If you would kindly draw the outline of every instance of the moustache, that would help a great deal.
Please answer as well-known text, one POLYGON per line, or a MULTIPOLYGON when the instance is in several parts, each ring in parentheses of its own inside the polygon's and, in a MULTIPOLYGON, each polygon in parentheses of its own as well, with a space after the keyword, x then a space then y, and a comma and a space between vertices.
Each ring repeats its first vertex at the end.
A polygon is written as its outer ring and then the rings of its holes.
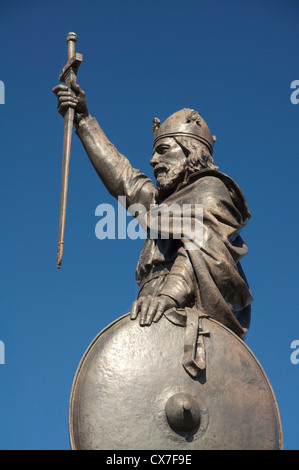
POLYGON ((154 175, 156 179, 158 177, 160 173, 164 173, 169 171, 169 166, 168 166, 164 164, 158 164, 154 169, 154 175))

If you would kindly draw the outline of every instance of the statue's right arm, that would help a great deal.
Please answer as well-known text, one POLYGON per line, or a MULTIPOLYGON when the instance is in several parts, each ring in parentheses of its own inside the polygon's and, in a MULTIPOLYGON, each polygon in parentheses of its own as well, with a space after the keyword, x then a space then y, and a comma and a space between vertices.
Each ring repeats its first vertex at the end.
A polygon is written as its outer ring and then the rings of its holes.
POLYGON ((91 162, 102 181, 112 196, 116 197, 125 196, 127 208, 131 205, 137 203, 142 204, 148 210, 154 201, 155 189, 153 182, 144 174, 132 167, 128 159, 120 153, 108 139, 95 118, 90 115, 88 109, 84 91, 75 83, 72 84, 70 89, 63 85, 56 86, 53 90, 58 99, 58 111, 63 117, 68 107, 73 107, 75 111, 75 122, 76 132, 82 143, 91 162))
POLYGON ((108 139, 95 118, 89 117, 80 122, 77 128, 76 133, 80 139, 92 164, 108 191, 115 197, 126 195, 127 206, 137 203, 143 204, 148 210, 150 205, 154 200, 155 188, 153 182, 144 174, 134 168, 126 157, 120 153, 108 139))

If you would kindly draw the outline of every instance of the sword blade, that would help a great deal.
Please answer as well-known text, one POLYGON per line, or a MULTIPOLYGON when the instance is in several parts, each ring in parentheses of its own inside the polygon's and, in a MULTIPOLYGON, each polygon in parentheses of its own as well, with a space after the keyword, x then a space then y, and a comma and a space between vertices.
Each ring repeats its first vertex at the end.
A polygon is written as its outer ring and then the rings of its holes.
POLYGON ((74 109, 69 108, 66 113, 64 117, 64 130, 63 151, 62 166, 61 189, 60 207, 59 230, 58 236, 57 255, 57 268, 60 269, 62 261, 64 241, 65 224, 67 203, 68 183, 70 161, 71 147, 73 127, 74 117, 74 109))
MULTIPOLYGON (((67 202, 68 184, 70 160, 72 136, 75 112, 73 108, 69 108, 64 116, 64 132, 63 145, 62 168, 61 189, 60 206, 59 227, 56 264, 58 269, 60 269, 62 261, 64 242, 64 238, 66 215, 67 202)), ((78 69, 82 61, 82 54, 76 54, 75 47, 77 36, 75 33, 70 32, 67 37, 67 64, 63 69, 59 77, 60 81, 65 83, 70 88, 71 81, 76 82, 76 80, 78 69)))

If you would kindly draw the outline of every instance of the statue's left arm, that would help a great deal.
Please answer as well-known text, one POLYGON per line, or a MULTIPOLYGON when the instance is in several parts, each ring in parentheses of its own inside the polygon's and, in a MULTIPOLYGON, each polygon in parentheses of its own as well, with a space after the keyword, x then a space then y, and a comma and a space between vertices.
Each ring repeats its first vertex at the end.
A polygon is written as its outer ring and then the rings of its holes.
MULTIPOLYGON (((166 310, 176 308, 182 308, 193 305, 194 295, 194 281, 195 279, 193 269, 185 249, 181 242, 176 240, 179 246, 176 252, 175 258, 167 275, 161 277, 155 280, 155 276, 149 283, 145 282, 141 287, 138 298, 132 305, 131 314, 131 319, 135 319, 139 314, 141 326, 149 325, 153 322, 157 322, 166 310)), ((163 240, 167 243, 172 243, 172 240, 163 240)), ((146 241, 151 243, 151 239, 146 241)))

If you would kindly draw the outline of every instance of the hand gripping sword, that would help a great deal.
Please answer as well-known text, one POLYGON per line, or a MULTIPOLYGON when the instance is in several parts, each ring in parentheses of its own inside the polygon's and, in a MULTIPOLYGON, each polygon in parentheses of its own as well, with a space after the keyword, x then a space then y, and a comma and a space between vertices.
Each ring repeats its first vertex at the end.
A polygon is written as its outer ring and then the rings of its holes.
MULTIPOLYGON (((69 171, 70 157, 72 136, 74 119, 74 109, 69 107, 65 114, 64 119, 63 155, 62 160, 61 194, 60 207, 59 229, 57 251, 57 268, 60 269, 62 260, 64 241, 64 237, 66 213, 69 171)), ((75 46, 77 39, 77 35, 71 31, 67 37, 67 62, 60 74, 59 81, 64 82, 70 89, 71 82, 76 82, 77 73, 80 65, 83 59, 81 54, 75 52, 75 46)))

